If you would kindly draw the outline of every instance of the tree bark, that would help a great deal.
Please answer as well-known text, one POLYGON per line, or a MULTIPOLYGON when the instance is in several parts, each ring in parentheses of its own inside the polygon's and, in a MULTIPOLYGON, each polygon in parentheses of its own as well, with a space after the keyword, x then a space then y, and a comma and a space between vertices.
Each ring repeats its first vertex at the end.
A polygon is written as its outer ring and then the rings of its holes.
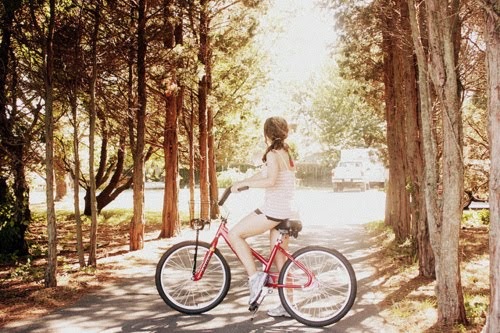
MULTIPOLYGON (((460 276, 460 270, 458 250, 459 233, 462 214, 462 207, 461 203, 463 188, 462 124, 460 106, 456 59, 456 29, 460 28, 457 23, 458 17, 458 1, 448 1, 430 0, 426 2, 427 26, 429 37, 429 54, 430 58, 429 73, 442 110, 443 152, 441 173, 442 177, 442 191, 443 201, 440 213, 441 218, 434 220, 435 225, 431 227, 431 242, 436 258, 436 289, 438 301, 438 322, 444 325, 450 325, 467 322, 460 276)), ((427 198, 427 204, 432 205, 431 198, 427 198)), ((435 165, 426 165, 427 171, 435 165)))
POLYGON ((389 177, 386 200, 386 206, 385 223, 393 228, 397 242, 402 243, 410 237, 410 222, 409 195, 406 189, 406 177, 407 173, 405 163, 406 154, 405 133, 406 92, 404 88, 408 79, 401 70, 405 63, 406 54, 402 53, 401 40, 393 33, 400 28, 400 17, 395 16, 394 10, 387 4, 382 18, 384 26, 383 30, 384 70, 385 101, 387 130, 387 141, 389 160, 389 177))
POLYGON ((162 219, 162 228, 159 238, 169 238, 174 236, 179 230, 180 226, 179 222, 178 201, 178 157, 177 114, 177 94, 167 97, 166 106, 166 113, 164 129, 164 143, 165 179, 165 184, 162 219))
POLYGON ((64 164, 63 159, 56 155, 54 162, 55 180, 55 190, 56 194, 55 201, 61 201, 66 197, 68 189, 68 185, 66 181, 66 177, 67 173, 64 164))
MULTIPOLYGON (((195 148, 194 143, 195 137, 194 133, 195 123, 195 116, 194 107, 191 107, 190 117, 189 120, 189 125, 185 127, 187 127, 189 147, 189 199, 189 216, 190 220, 194 219, 195 209, 195 163, 195 148)), ((193 92, 191 92, 191 106, 195 105, 194 104, 194 99, 193 92)))
POLYGON ((208 4, 209 0, 200 0, 199 38, 200 42, 198 59, 204 66, 205 72, 198 84, 198 111, 199 133, 199 151, 200 155, 199 166, 200 206, 200 218, 204 219, 208 219, 209 215, 209 204, 210 200, 209 196, 208 159, 208 147, 207 102, 209 86, 209 79, 207 70, 208 62, 209 42, 208 29, 209 25, 208 10, 208 4))
POLYGON ((49 4, 50 8, 49 24, 46 41, 45 50, 44 72, 46 93, 45 102, 45 128, 46 150, 46 190, 47 222, 48 254, 46 271, 45 272, 45 287, 57 287, 57 240, 56 217, 54 198, 54 128, 53 105, 53 39, 55 20, 55 0, 50 0, 49 4))
POLYGON ((97 70, 97 44, 101 15, 100 1, 97 0, 95 4, 94 13, 94 26, 93 28, 91 45, 92 51, 92 72, 90 81, 89 124, 89 173, 90 191, 89 191, 91 211, 90 244, 88 260, 88 266, 97 267, 97 231, 98 227, 97 214, 97 201, 96 197, 97 185, 97 177, 95 171, 95 138, 97 115, 95 94, 96 96, 97 70))
POLYGON ((485 36, 486 46, 486 56, 488 75, 488 105, 489 119, 490 157, 491 163, 489 188, 490 226, 489 242, 490 252, 490 302, 487 320, 483 332, 488 333, 500 332, 500 273, 499 269, 500 265, 500 33, 499 29, 500 17, 500 0, 491 0, 485 2, 486 16, 485 36))
POLYGON ((211 107, 208 107, 208 144, 209 178, 210 188, 209 186, 210 196, 210 216, 212 219, 216 219, 220 213, 218 203, 218 186, 217 177, 216 162, 215 147, 214 126, 214 116, 211 107))
POLYGON ((134 164, 133 183, 133 203, 134 213, 130 228, 130 250, 132 251, 144 248, 144 231, 145 227, 144 212, 144 181, 145 174, 144 170, 145 156, 145 127, 147 102, 146 89, 146 68, 145 59, 147 50, 146 33, 146 14, 147 0, 139 0, 138 5, 139 14, 138 17, 138 29, 137 36, 138 40, 137 59, 138 87, 138 106, 136 116, 136 142, 133 153, 134 164))
MULTIPOLYGON (((121 133, 119 139, 119 145, 115 160, 112 164, 107 164, 108 162, 107 158, 103 158, 103 155, 107 149, 107 142, 109 141, 103 139, 101 143, 101 156, 98 169, 113 169, 110 180, 108 181, 108 177, 99 177, 99 171, 95 177, 96 187, 102 186, 107 180, 107 184, 98 195, 96 193, 97 211, 99 213, 110 203, 117 198, 119 194, 131 187, 133 180, 133 176, 125 176, 124 167, 126 156, 126 138, 124 133, 121 133)), ((84 199, 85 200, 84 213, 87 217, 91 215, 90 186, 86 191, 84 199)), ((148 156, 146 156, 147 161, 148 156)))
POLYGON ((79 177, 81 170, 81 165, 79 149, 78 111, 77 108, 77 87, 73 86, 72 92, 70 94, 70 102, 73 130, 73 146, 74 164, 72 184, 73 186, 73 196, 75 217, 77 249, 78 259, 80 267, 85 267, 83 244, 82 221, 80 215, 80 196, 79 192, 80 188, 79 183, 79 177))
MULTIPOLYGON (((179 82, 176 77, 177 63, 175 60, 174 65, 164 69, 170 73, 170 79, 166 82, 165 93, 165 103, 164 142, 163 146, 165 166, 165 183, 162 218, 162 227, 159 238, 166 238, 173 237, 178 232, 180 228, 178 206, 178 162, 178 117, 182 104, 182 92, 179 88, 179 82)), ((165 48, 172 49, 180 42, 181 36, 177 39, 174 19, 175 15, 171 8, 174 4, 174 0, 164 0, 164 10, 165 48)))
MULTIPOLYGON (((419 264, 419 274, 422 276, 435 278, 435 259, 430 241, 430 237, 425 199, 424 183, 426 182, 424 170, 424 143, 423 141, 426 137, 424 134, 422 119, 424 113, 428 118, 431 113, 430 107, 431 103, 431 96, 429 90, 429 83, 427 79, 427 73, 426 52, 424 46, 421 42, 420 32, 414 0, 408 0, 406 5, 408 12, 408 20, 409 26, 407 30, 408 35, 412 35, 413 47, 416 58, 416 67, 418 71, 416 75, 416 82, 418 82, 418 87, 414 87, 416 92, 415 111, 408 114, 408 123, 406 127, 408 132, 409 154, 408 163, 412 180, 411 192, 413 205, 412 214, 415 220, 415 234, 419 264)), ((427 138, 432 140, 432 136, 427 138)))

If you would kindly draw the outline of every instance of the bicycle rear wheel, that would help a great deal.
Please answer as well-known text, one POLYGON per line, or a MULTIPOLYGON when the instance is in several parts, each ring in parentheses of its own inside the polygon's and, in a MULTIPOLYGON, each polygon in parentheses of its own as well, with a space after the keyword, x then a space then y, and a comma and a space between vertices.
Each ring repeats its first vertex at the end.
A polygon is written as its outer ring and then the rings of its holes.
MULTIPOLYGON (((319 327, 329 325, 338 321, 348 313, 356 298, 357 284, 354 270, 348 260, 339 252, 333 249, 315 246, 302 248, 293 254, 295 261, 302 264, 313 273, 314 277, 311 285, 303 288, 279 288, 279 294, 281 302, 290 315, 298 321, 309 326, 319 327)), ((309 279, 306 274, 294 261, 288 260, 280 271, 279 284, 288 284, 305 285, 309 279)))
MULTIPOLYGON (((229 289, 231 277, 230 269, 225 258, 221 255, 220 251, 216 249, 206 268, 202 278, 197 281, 193 281, 193 268, 195 263, 194 258, 196 242, 192 241, 186 241, 173 246, 164 253, 157 265, 155 279, 156 287, 164 302, 177 311, 188 314, 200 314, 212 309, 220 303, 225 297, 229 289)), ((210 248, 210 244, 203 242, 198 242, 196 264, 197 270, 201 265, 204 257, 210 248)))

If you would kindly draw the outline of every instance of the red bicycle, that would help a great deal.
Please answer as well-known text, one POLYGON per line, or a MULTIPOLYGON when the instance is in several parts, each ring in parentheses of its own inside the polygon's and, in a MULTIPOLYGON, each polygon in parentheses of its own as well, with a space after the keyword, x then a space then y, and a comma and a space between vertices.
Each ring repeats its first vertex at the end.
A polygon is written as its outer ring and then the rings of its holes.
MULTIPOLYGON (((252 254, 263 266, 263 270, 269 277, 262 293, 262 298, 250 306, 249 310, 256 311, 264 296, 278 288, 279 297, 284 308, 294 319, 308 326, 319 327, 333 324, 345 316, 351 308, 355 300, 357 289, 355 273, 350 263, 341 253, 336 250, 319 246, 309 246, 302 248, 291 254, 282 247, 282 240, 285 235, 297 237, 302 228, 301 220, 286 220, 279 225, 280 235, 267 258, 252 249, 252 254), (279 251, 288 258, 279 274, 270 273, 275 256, 279 251)), ((200 314, 212 309, 222 302, 230 289, 231 272, 227 261, 218 249, 219 241, 222 237, 230 248, 235 253, 228 238, 227 217, 221 217, 219 226, 211 243, 198 241, 198 234, 209 221, 198 219, 191 220, 191 224, 196 230, 196 240, 182 242, 174 245, 163 254, 157 265, 155 279, 157 289, 162 299, 172 308, 184 314, 200 314)), ((219 202, 220 207, 224 204, 232 191, 228 187, 219 202)))

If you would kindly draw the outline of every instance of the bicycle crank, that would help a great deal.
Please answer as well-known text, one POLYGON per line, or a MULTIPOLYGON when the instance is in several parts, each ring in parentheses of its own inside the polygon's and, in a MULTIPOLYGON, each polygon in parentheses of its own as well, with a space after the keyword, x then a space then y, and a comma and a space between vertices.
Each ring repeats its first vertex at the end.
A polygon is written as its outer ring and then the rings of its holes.
POLYGON ((249 311, 253 312, 252 313, 251 321, 252 320, 253 320, 258 309, 260 305, 268 294, 272 294, 273 290, 272 289, 267 287, 263 287, 259 296, 256 301, 252 303, 249 307, 249 311))

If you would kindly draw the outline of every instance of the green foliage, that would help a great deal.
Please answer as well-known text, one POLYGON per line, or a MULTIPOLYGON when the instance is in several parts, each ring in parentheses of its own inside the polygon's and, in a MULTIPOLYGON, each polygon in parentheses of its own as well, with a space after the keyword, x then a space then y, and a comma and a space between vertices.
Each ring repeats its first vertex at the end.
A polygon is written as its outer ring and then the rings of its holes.
POLYGON ((255 89, 264 83, 265 77, 262 61, 263 57, 258 45, 253 40, 258 24, 257 12, 244 6, 237 5, 230 8, 229 12, 221 14, 213 23, 217 27, 213 42, 213 83, 211 92, 210 105, 215 116, 214 123, 214 135, 217 142, 216 159, 220 165, 225 167, 234 163, 247 163, 249 155, 253 148, 262 137, 261 125, 258 119, 252 112, 257 102, 255 95, 255 89))
POLYGON ((31 257, 28 257, 25 263, 18 263, 13 271, 11 271, 10 277, 13 279, 19 279, 25 281, 38 281, 43 279, 44 273, 44 267, 37 267, 32 265, 31 257))
POLYGON ((20 219, 22 207, 17 205, 11 189, 4 178, 0 178, 0 254, 14 255, 19 254, 25 254, 26 248, 24 240, 24 232, 30 221, 20 219))
POLYGON ((379 116, 380 113, 369 105, 361 92, 363 91, 365 84, 359 81, 341 79, 336 69, 331 68, 312 98, 312 103, 309 108, 303 110, 314 125, 310 130, 310 135, 314 135, 331 152, 344 148, 361 148, 382 146, 385 140, 384 133, 385 126, 383 117, 379 116))
POLYGON ((464 302, 466 313, 468 319, 471 324, 480 323, 484 322, 484 318, 486 317, 488 312, 489 298, 487 295, 475 294, 472 295, 465 293, 464 298, 464 302))
POLYGON ((484 210, 472 210, 464 211, 463 215, 462 216, 462 223, 464 226, 468 226, 473 227, 489 225, 490 221, 490 211, 486 209, 482 209, 484 210))

